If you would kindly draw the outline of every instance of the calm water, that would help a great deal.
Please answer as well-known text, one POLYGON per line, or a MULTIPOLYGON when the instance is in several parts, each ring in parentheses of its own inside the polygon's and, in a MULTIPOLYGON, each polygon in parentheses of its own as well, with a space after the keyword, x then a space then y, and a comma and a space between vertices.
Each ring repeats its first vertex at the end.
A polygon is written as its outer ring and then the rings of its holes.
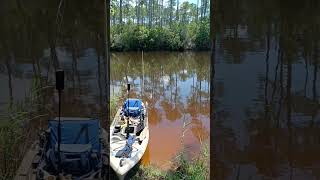
POLYGON ((319 56, 320 46, 319 29, 320 25, 319 20, 320 14, 318 1, 257 1, 245 0, 235 1, 231 0, 223 1, 217 1, 217 33, 215 57, 215 77, 214 81, 215 95, 215 112, 214 127, 211 131, 214 151, 212 155, 215 159, 213 168, 217 179, 320 179, 320 108, 319 99, 320 89, 319 56))
POLYGON ((208 142, 210 133, 209 114, 210 107, 209 98, 209 67, 210 63, 209 56, 209 52, 186 52, 182 53, 172 52, 146 52, 148 53, 135 52, 123 53, 113 53, 111 57, 111 94, 117 94, 126 88, 127 81, 132 84, 131 97, 138 97, 148 102, 149 110, 149 115, 150 137, 148 149, 142 160, 143 164, 152 164, 164 169, 170 168, 174 159, 181 150, 186 151, 190 158, 195 157, 199 152, 201 142, 208 142), (182 135, 184 130, 184 136, 182 135))
POLYGON ((46 117, 52 117, 57 116, 57 108, 58 98, 55 88, 55 69, 62 68, 65 72, 65 87, 62 98, 62 116, 91 117, 105 117, 106 101, 106 64, 104 58, 104 31, 105 23, 103 2, 99 1, 64 1, 58 10, 60 1, 56 0, 40 1, 32 0, 27 2, 21 1, 7 1, 0 5, 0 85, 0 112, 4 113, 10 105, 23 101, 29 96, 34 79, 41 79, 41 83, 40 87, 43 93, 43 101, 36 103, 41 103, 42 110, 38 113, 48 114, 46 117))

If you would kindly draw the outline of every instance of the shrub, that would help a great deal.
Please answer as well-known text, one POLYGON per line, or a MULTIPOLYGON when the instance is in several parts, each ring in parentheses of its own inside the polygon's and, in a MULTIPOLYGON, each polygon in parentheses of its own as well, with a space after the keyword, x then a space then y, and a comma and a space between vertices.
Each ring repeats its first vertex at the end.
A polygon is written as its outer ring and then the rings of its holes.
POLYGON ((186 25, 175 23, 172 24, 171 27, 157 27, 148 28, 144 26, 130 23, 122 25, 116 25, 112 26, 111 31, 111 50, 120 51, 124 51, 147 50, 151 51, 154 50, 162 50, 179 51, 187 49, 208 50, 210 41, 209 36, 209 19, 205 19, 198 23, 193 22, 193 23, 186 25))

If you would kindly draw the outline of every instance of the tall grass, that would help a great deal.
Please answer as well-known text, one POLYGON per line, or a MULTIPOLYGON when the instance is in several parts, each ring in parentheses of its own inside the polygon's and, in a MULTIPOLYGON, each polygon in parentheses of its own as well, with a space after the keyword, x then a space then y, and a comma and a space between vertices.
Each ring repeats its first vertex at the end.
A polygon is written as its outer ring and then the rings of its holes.
POLYGON ((115 115, 116 114, 119 103, 120 95, 116 94, 117 95, 112 95, 114 96, 110 97, 110 118, 112 122, 113 118, 115 115))
POLYGON ((111 96, 110 97, 110 120, 113 121, 113 119, 118 109, 122 104, 123 103, 125 98, 127 98, 124 95, 126 91, 125 87, 120 87, 120 90, 116 93, 111 96))
POLYGON ((160 180, 164 179, 173 180, 178 180, 182 179, 189 180, 202 180, 209 179, 209 149, 207 144, 206 144, 201 147, 201 151, 198 157, 194 158, 192 161, 188 160, 187 159, 185 154, 180 153, 178 157, 174 163, 175 168, 173 170, 165 171, 151 165, 147 166, 140 166, 138 171, 132 179, 136 180, 141 179, 149 179, 160 180))
POLYGON ((31 126, 30 121, 42 116, 39 113, 39 109, 45 107, 41 105, 43 101, 41 90, 40 79, 35 77, 32 81, 32 87, 29 93, 23 101, 19 102, 9 102, 7 109, 0 117, 0 179, 13 179, 13 177, 22 160, 24 155, 31 144, 34 135, 35 135, 34 131, 30 131, 31 126))

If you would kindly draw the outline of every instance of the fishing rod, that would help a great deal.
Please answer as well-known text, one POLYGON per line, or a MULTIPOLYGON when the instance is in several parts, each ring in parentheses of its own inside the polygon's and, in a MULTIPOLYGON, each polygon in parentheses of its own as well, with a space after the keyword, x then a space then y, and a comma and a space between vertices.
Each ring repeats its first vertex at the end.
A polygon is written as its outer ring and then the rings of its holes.
POLYGON ((127 84, 128 96, 128 103, 127 116, 128 114, 127 121, 127 140, 129 136, 129 101, 130 103, 129 99, 130 85, 130 83, 127 84))
POLYGON ((59 107, 58 114, 59 112, 58 121, 58 173, 61 173, 61 158, 60 153, 61 135, 61 119, 60 121, 61 113, 61 95, 62 91, 64 88, 64 71, 60 69, 56 71, 56 89, 58 90, 59 98, 59 107))

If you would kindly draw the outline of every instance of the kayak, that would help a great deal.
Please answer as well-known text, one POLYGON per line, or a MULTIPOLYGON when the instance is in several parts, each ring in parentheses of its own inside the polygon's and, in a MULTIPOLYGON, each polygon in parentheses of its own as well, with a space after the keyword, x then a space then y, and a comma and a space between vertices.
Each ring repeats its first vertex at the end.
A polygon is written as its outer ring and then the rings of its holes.
POLYGON ((120 180, 124 179, 126 175, 141 159, 146 150, 148 144, 149 138, 148 114, 146 105, 139 99, 130 98, 126 100, 122 107, 119 108, 110 127, 110 165, 117 175, 120 180))

